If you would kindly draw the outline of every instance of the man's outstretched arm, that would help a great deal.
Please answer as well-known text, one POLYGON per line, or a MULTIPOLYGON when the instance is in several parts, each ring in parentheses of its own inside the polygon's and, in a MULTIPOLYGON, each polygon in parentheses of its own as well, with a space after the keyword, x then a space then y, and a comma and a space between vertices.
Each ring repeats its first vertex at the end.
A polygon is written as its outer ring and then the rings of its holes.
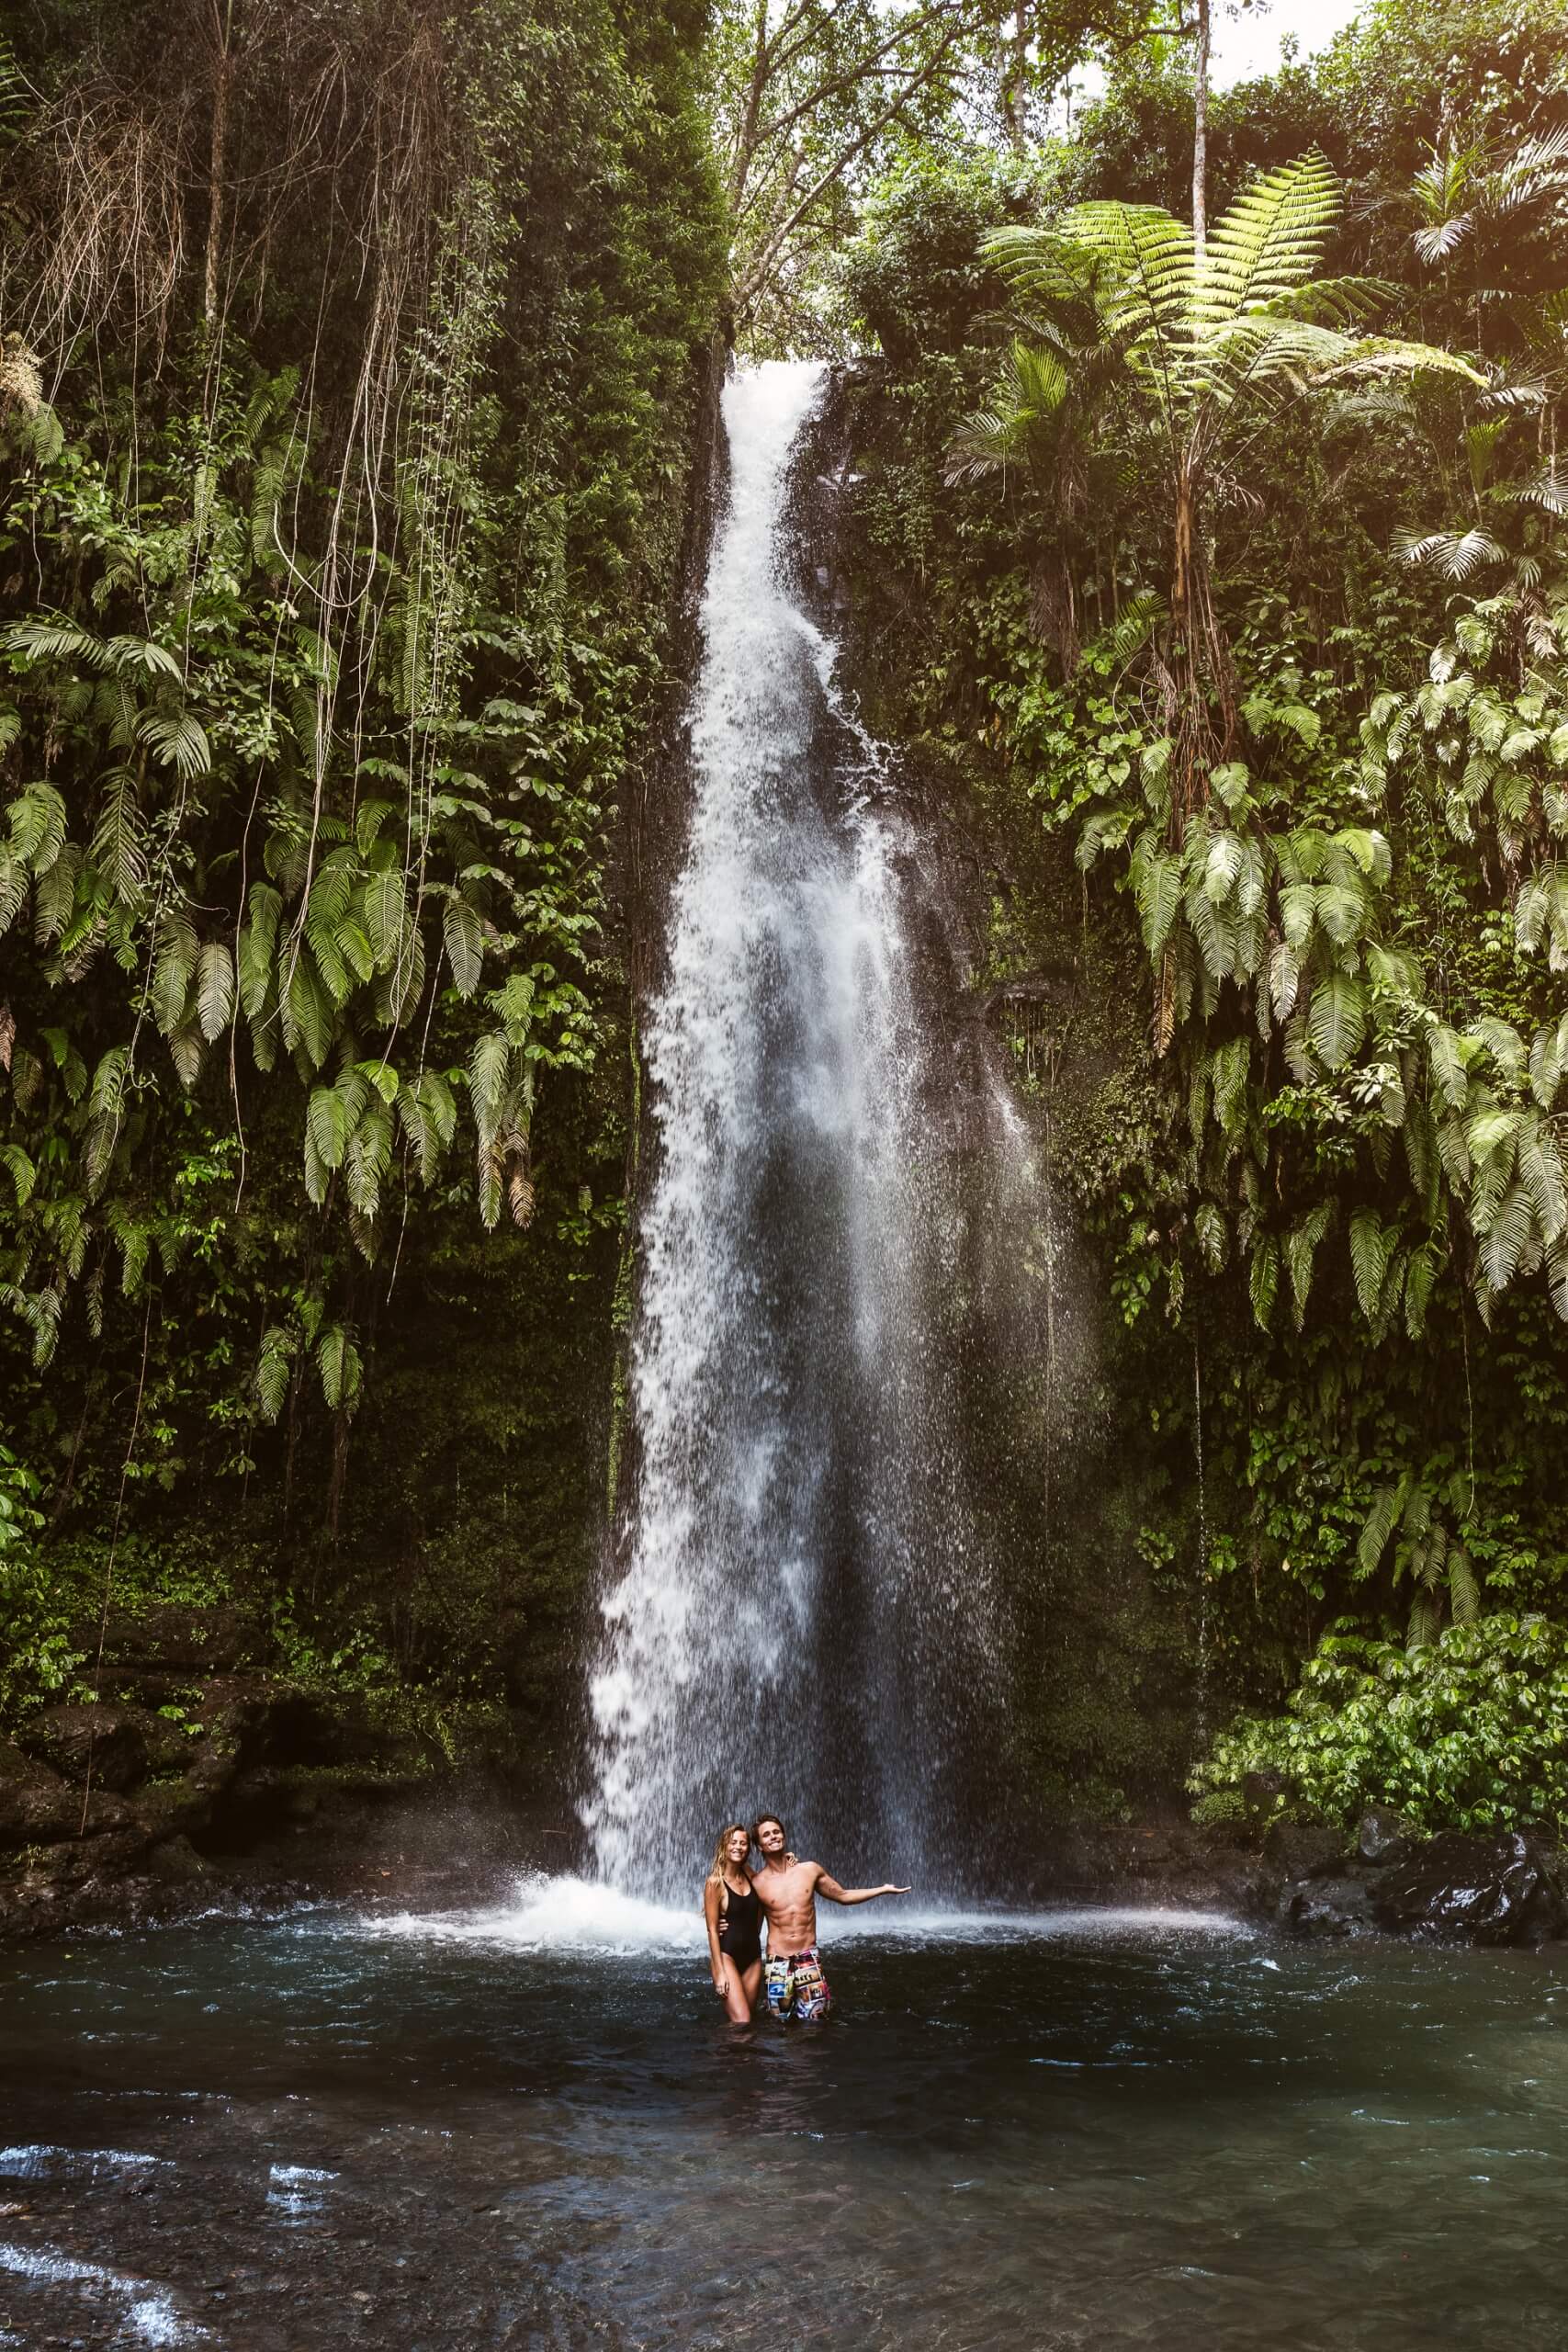
POLYGON ((909 1887, 888 1883, 875 1887, 858 1889, 845 1889, 824 1871, 818 1879, 815 1891, 827 1899, 841 1905, 857 1905, 886 1895, 906 1894, 911 1891, 909 1887))

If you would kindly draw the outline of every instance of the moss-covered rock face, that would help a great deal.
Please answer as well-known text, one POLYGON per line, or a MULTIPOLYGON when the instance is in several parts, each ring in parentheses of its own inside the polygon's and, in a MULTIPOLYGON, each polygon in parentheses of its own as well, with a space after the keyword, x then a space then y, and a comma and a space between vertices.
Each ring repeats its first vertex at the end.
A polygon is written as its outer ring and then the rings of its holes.
POLYGON ((976 1162, 969 1201, 964 1297, 954 1301, 950 1343, 961 1354, 969 1422, 963 1436, 985 1546, 1000 1566, 1010 1628, 1011 1711, 998 1725, 994 1783, 976 1794, 1014 1821, 1122 1818, 1176 1794, 1224 1684, 1195 1596, 1199 1532, 1190 1349, 1162 1332, 1161 1378, 1179 1400, 1166 1417, 1150 1408, 1146 1347, 1130 1350, 1122 1295, 1089 1209, 1131 1167, 1144 1179, 1162 1148, 1162 1123, 1137 945, 1112 908, 1088 897, 1068 839, 1042 829, 1003 760, 984 739, 924 723, 934 616, 915 573, 891 560, 880 521, 923 462, 907 403, 874 367, 838 374, 795 471, 802 566, 843 652, 843 674, 865 718, 895 749, 895 789, 915 822, 932 933, 923 964, 930 1016, 944 1036, 959 1125, 966 1071, 1004 1070, 1041 1178, 1021 1250, 1010 1248, 1018 1227, 976 1162))
MULTIPOLYGON (((1151 198, 1174 184, 1173 96, 1124 86, 1053 155, 1023 241, 1003 236, 1015 191, 963 164, 886 189, 846 267, 852 331, 882 347, 836 387, 841 499, 834 607, 868 720, 904 748, 930 831, 965 870, 964 1005, 1004 1038, 1076 1241, 1059 1259, 1078 1326, 1046 1382, 1012 1361, 984 1374, 1023 1643, 1020 1772, 1034 1795, 1114 1810, 1179 1784, 1196 1753, 1213 1819, 1260 1760, 1305 1787, 1353 1777, 1360 1724, 1336 1671, 1350 1643, 1404 1644, 1428 1661, 1460 1634, 1507 1648, 1516 1623, 1562 1616, 1562 1430, 1568 1425, 1568 1232, 1560 1132, 1568 1073, 1562 948, 1548 949, 1568 813, 1552 764, 1568 741, 1562 524, 1536 520, 1531 427, 1478 428, 1477 317, 1456 277, 1413 259, 1409 138, 1463 116, 1528 172, 1541 89, 1501 91, 1485 28, 1442 43, 1396 11, 1322 66, 1236 96, 1216 150, 1216 246, 1236 253, 1298 198, 1317 224, 1288 271, 1382 270, 1383 325, 1428 347, 1333 345, 1346 370, 1415 370, 1411 393, 1251 403, 1257 384, 1190 373, 1212 323, 1213 275, 1173 345, 1129 273, 1103 308, 1112 214, 1063 212, 1057 195, 1151 198), (1461 579, 1477 544, 1425 523, 1443 449, 1486 460, 1487 576, 1461 579), (1323 153, 1344 154, 1400 198, 1378 222, 1347 204, 1323 153), (1346 68, 1374 57, 1389 110, 1364 112, 1346 68), (1047 1391, 1064 1363, 1078 1416, 1064 1430, 1047 1391), (1440 424, 1423 402, 1439 375, 1454 395, 1440 424)), ((1551 259, 1541 189, 1536 225, 1488 247, 1497 331, 1482 356, 1499 381, 1529 376, 1551 259)), ((1496 1820, 1538 1820, 1552 1747, 1541 1691, 1528 1692, 1515 1755, 1497 1774, 1476 1723, 1454 1736, 1463 1785, 1495 1777, 1496 1820)), ((1118 233, 1189 252, 1182 220, 1117 211, 1118 233)), ((1456 1782, 1429 1826, 1470 1826, 1456 1782)))

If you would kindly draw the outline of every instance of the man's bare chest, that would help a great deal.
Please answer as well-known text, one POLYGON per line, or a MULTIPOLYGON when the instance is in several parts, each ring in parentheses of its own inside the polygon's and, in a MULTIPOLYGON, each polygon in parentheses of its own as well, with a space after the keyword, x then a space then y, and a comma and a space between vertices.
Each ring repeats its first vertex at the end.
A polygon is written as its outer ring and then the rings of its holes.
POLYGON ((811 1905, 815 1881, 812 1871, 807 1866, 796 1866, 775 1873, 766 1869, 756 1874, 753 1884, 769 1918, 791 1917, 808 1910, 811 1905))

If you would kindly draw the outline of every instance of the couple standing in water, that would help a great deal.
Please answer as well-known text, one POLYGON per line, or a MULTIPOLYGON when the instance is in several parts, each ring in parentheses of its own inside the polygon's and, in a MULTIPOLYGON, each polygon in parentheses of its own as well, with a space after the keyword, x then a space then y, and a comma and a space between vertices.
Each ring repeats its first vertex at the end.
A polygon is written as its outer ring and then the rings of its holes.
POLYGON ((750 1830, 736 1823, 721 1831, 705 1889, 704 1904, 714 1985, 733 2023, 749 2022, 764 1982, 768 2011, 779 2019, 815 2020, 827 2015, 832 1996, 821 1969, 817 1944, 816 1897, 850 1905, 911 1890, 891 1884, 863 1889, 843 1889, 818 1862, 800 1860, 789 1849, 785 1827, 776 1816, 764 1813, 750 1830), (749 1861, 753 1839, 763 1859, 754 1873, 749 1861), (768 1933, 765 1970, 761 1939, 764 1919, 768 1933))

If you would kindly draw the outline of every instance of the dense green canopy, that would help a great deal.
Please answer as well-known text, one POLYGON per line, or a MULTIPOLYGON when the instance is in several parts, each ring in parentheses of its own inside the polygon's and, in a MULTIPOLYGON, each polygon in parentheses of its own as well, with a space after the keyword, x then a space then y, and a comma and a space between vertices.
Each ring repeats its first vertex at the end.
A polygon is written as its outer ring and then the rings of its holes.
MULTIPOLYGON (((245 1600, 288 1672, 361 1682, 457 1742, 507 1712, 549 1740, 570 1709, 570 1646, 621 1455, 619 1348, 633 1295, 639 892, 666 849, 644 819, 686 647, 676 623, 690 494, 704 483, 716 353, 812 349, 856 363, 836 398, 856 456, 846 659, 877 727, 907 745, 989 878, 980 975, 1093 1262, 1105 1322, 1097 1377, 1127 1476, 1099 1514, 1064 1500, 1051 1574, 1020 1566, 1021 1773, 1111 1810, 1183 1774, 1223 1712, 1247 1711, 1206 1785, 1296 1746, 1273 1718, 1320 1637, 1413 1645, 1396 1680, 1445 1672, 1438 1635, 1481 1620, 1465 1671, 1551 1650, 1515 1621, 1565 1619, 1568 1398, 1568 37, 1551 0, 1378 1, 1320 58, 1206 99, 1205 237, 1193 238, 1194 27, 1137 0, 720 1, 389 0, 26 0, 0 60, 0 1713, 90 1683, 93 1634, 111 1590, 245 1600), (1072 989, 1036 985, 1077 924, 1072 989), (1088 1712, 1071 1695, 1098 1642, 1111 1656, 1088 1712)), ((1054 1463, 1055 1396, 1014 1393, 1007 1460, 1054 1463)), ((1367 1793, 1318 1737, 1337 1665, 1305 1686, 1318 1779, 1367 1793)), ((1492 1817, 1461 1770, 1430 1817, 1492 1817)), ((1513 1792, 1495 1818, 1547 1818, 1556 1799, 1513 1792)))

